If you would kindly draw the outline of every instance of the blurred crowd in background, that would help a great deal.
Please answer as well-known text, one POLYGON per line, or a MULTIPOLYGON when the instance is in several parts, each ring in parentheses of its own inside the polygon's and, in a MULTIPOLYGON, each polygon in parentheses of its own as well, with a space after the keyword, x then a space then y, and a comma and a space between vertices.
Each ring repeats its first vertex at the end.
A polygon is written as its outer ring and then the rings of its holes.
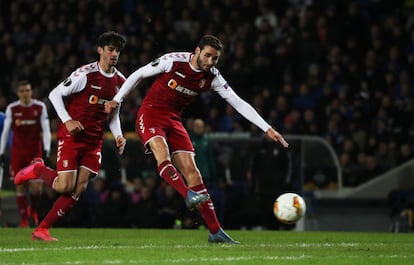
MULTIPOLYGON (((8 103, 15 99, 14 84, 20 80, 28 80, 32 83, 35 98, 47 101, 48 92, 80 65, 96 60, 96 42, 98 35, 105 31, 113 30, 125 35, 128 41, 117 68, 127 76, 140 66, 169 51, 192 51, 203 34, 217 35, 224 43, 225 49, 218 66, 222 74, 239 95, 254 106, 267 121, 283 134, 315 135, 325 138, 335 150, 340 160, 345 186, 355 186, 413 158, 414 154, 414 0, 380 1, 361 0, 349 1, 307 0, 185 0, 181 1, 165 0, 104 0, 64 1, 2 0, 0 4, 0 64, 2 76, 0 80, 0 110, 4 111, 8 103)), ((205 122, 206 132, 249 132, 253 135, 262 135, 261 131, 245 120, 213 93, 205 93, 184 113, 189 122, 198 117, 205 122)), ((134 131, 136 112, 149 86, 149 80, 144 82, 123 101, 121 117, 124 131, 134 131)), ((57 119, 55 113, 50 111, 52 131, 56 130, 57 119)), ((146 197, 143 188, 139 197, 146 197)), ((167 188, 162 197, 169 197, 167 188)), ((128 200, 133 199, 133 194, 129 194, 128 200)))

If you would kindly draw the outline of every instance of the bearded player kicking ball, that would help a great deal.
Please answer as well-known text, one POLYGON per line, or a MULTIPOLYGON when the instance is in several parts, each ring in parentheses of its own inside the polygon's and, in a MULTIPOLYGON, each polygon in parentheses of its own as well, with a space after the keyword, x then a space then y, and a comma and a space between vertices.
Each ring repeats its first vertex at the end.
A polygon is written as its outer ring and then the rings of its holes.
POLYGON ((254 110, 252 106, 240 98, 227 83, 220 73, 216 66, 224 46, 219 39, 208 34, 201 39, 194 53, 188 52, 179 52, 169 53, 138 69, 129 76, 119 91, 111 101, 105 103, 105 109, 108 113, 118 108, 123 98, 145 78, 155 76, 155 79, 138 112, 136 123, 137 132, 147 151, 152 152, 157 162, 159 175, 179 192, 183 198, 187 198, 188 192, 192 190, 200 194, 206 195, 206 201, 201 203, 198 208, 210 232, 207 241, 214 243, 221 243, 240 244, 224 232, 217 219, 213 204, 203 183, 201 174, 195 163, 194 156, 194 148, 189 136, 182 123, 181 116, 183 109, 197 96, 201 93, 211 89, 215 91, 242 115, 264 131, 269 138, 281 143, 285 147, 289 146, 280 133, 275 130, 254 110))

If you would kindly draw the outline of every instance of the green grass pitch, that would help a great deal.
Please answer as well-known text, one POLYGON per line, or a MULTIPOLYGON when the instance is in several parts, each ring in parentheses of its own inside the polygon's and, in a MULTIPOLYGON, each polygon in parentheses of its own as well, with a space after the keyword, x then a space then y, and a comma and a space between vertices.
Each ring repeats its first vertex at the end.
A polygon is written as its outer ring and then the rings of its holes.
POLYGON ((414 264, 414 234, 371 233, 359 232, 305 232, 283 231, 226 231, 234 238, 241 241, 242 245, 232 245, 212 244, 207 242, 207 230, 167 230, 145 229, 93 229, 51 228, 51 234, 60 240, 56 242, 31 241, 30 236, 32 229, 6 228, 0 228, 0 264, 50 265, 61 264, 150 264, 158 265, 167 264, 204 264, 208 265, 231 264, 261 265, 268 264, 335 264, 366 265, 373 264, 377 265, 386 264, 414 264))

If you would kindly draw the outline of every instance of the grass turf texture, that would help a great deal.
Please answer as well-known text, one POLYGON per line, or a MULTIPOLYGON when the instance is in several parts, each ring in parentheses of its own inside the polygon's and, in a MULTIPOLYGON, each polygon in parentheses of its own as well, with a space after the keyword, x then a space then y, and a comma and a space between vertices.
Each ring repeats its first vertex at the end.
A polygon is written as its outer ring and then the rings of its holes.
POLYGON ((15 196, 16 192, 15 191, 5 190, 0 190, 0 195, 2 198, 6 198, 10 197, 15 196))
POLYGON ((57 228, 50 229, 52 235, 60 240, 56 242, 33 241, 29 238, 33 229, 3 228, 0 232, 0 264, 51 264, 170 264, 262 264, 350 264, 355 265, 380 264, 414 264, 414 234, 327 232, 256 231, 228 231, 233 238, 241 241, 242 245, 224 245, 207 243, 207 231, 203 230, 102 229, 79 229, 57 228))

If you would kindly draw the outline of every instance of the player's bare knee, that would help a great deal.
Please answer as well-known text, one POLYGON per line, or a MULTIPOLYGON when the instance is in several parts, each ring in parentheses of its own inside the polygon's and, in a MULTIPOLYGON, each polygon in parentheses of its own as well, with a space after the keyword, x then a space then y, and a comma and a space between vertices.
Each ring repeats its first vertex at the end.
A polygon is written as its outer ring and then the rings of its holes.
POLYGON ((190 168, 189 171, 189 176, 194 179, 201 179, 202 177, 200 172, 198 168, 194 167, 192 168, 190 168))
POLYGON ((202 177, 200 171, 196 168, 192 168, 194 169, 189 170, 186 178, 189 183, 190 186, 194 186, 202 183, 202 177))
POLYGON ((61 193, 70 193, 72 192, 74 188, 72 184, 67 182, 60 182, 56 181, 54 184, 53 189, 58 192, 61 193))
POLYGON ((30 183, 30 193, 33 194, 37 194, 42 192, 43 188, 43 183, 41 182, 32 182, 34 183, 30 183))

